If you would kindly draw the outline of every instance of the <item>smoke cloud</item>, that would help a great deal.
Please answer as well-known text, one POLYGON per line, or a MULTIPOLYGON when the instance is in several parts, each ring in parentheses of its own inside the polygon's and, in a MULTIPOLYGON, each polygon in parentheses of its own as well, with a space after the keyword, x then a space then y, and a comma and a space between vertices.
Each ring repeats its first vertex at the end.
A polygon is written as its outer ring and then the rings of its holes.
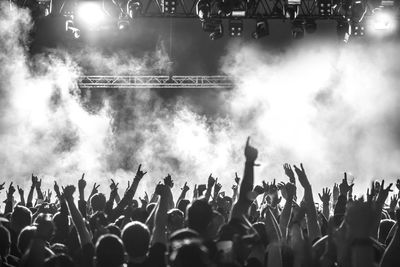
POLYGON ((0 147, 1 177, 27 187, 32 171, 44 178, 44 187, 51 187, 54 179, 62 184, 75 183, 84 171, 90 183, 99 182, 103 191, 107 192, 107 182, 111 177, 119 180, 121 193, 141 162, 148 172, 138 193, 151 192, 158 181, 168 173, 174 175, 176 192, 186 180, 192 185, 205 182, 210 172, 218 177, 228 195, 235 171, 241 173, 243 165, 243 146, 247 136, 252 136, 252 143, 259 148, 259 161, 261 165, 256 171, 256 182, 271 178, 283 179, 282 164, 303 162, 316 191, 341 179, 343 170, 351 172, 356 180, 356 192, 361 193, 372 178, 395 178, 399 173, 398 163, 400 159, 398 136, 400 126, 397 116, 400 110, 398 89, 400 69, 397 61, 397 45, 394 41, 376 44, 352 44, 344 47, 322 41, 298 44, 279 54, 253 44, 233 43, 221 61, 221 70, 235 78, 236 89, 228 92, 207 92, 195 100, 189 94, 167 99, 150 90, 136 90, 92 91, 82 93, 76 85, 77 77, 83 73, 121 75, 134 72, 142 74, 164 74, 172 69, 170 60, 161 42, 152 53, 136 58, 122 52, 109 54, 91 49, 75 54, 55 50, 32 57, 27 54, 27 35, 32 25, 29 14, 26 10, 9 7, 3 4, 0 9, 0 104, 0 147))

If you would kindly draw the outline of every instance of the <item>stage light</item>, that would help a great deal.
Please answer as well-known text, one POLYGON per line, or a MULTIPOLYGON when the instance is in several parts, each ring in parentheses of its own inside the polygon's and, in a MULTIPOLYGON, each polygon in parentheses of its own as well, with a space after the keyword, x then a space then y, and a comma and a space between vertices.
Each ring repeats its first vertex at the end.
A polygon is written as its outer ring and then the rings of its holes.
POLYGON ((297 20, 292 23, 292 35, 294 39, 302 39, 304 36, 304 22, 299 20, 297 20))
POLYGON ((252 36, 254 39, 258 39, 266 36, 269 35, 269 27, 268 23, 266 19, 258 19, 256 23, 256 29, 252 34, 252 36))
POLYGON ((207 0, 199 0, 196 5, 196 13, 201 21, 203 21, 209 18, 210 17, 211 9, 210 2, 207 0))
POLYGON ((127 11, 128 15, 131 19, 135 19, 140 13, 142 8, 142 3, 140 1, 136 0, 129 0, 127 4, 127 11))
POLYGON ((375 9, 372 16, 368 17, 367 25, 368 29, 368 33, 376 34, 380 35, 391 34, 397 29, 397 25, 398 23, 395 12, 391 9, 390 9, 385 8, 375 9))
POLYGON ((317 28, 317 25, 315 20, 313 19, 307 19, 305 23, 305 30, 308 34, 312 34, 316 32, 317 28))
POLYGON ((92 29, 95 29, 103 24, 106 20, 106 15, 102 8, 102 6, 101 2, 97 1, 81 1, 83 2, 78 2, 77 11, 77 19, 79 22, 92 29))
POLYGON ((240 19, 231 19, 229 22, 229 35, 232 37, 238 37, 242 36, 243 28, 243 21, 240 19))
POLYGON ((339 40, 345 42, 346 44, 349 40, 351 33, 351 28, 348 22, 344 20, 339 20, 336 28, 338 37, 339 40))
POLYGON ((291 20, 295 20, 299 13, 299 9, 301 4, 301 0, 288 0, 287 4, 284 5, 284 9, 283 10, 285 17, 291 20))
POLYGON ((203 31, 211 33, 209 35, 209 36, 211 40, 215 40, 221 38, 223 35, 223 29, 222 22, 221 20, 213 19, 209 19, 202 22, 202 27, 203 31))
POLYGON ((119 20, 118 21, 118 28, 120 31, 124 31, 128 29, 130 25, 130 22, 127 16, 120 16, 119 20))
POLYGON ((359 23, 354 23, 351 28, 352 35, 357 37, 361 37, 365 35, 365 26, 363 24, 359 23))
POLYGON ((319 0, 318 3, 318 10, 320 15, 323 16, 331 16, 332 12, 332 0, 319 0))
POLYGON ((68 20, 66 20, 65 28, 66 32, 72 34, 72 35, 75 39, 79 39, 80 37, 80 31, 79 29, 75 27, 74 22, 70 19, 68 20))
POLYGON ((177 13, 176 12, 177 4, 178 4, 177 0, 163 0, 161 1, 162 13, 173 14, 177 13))

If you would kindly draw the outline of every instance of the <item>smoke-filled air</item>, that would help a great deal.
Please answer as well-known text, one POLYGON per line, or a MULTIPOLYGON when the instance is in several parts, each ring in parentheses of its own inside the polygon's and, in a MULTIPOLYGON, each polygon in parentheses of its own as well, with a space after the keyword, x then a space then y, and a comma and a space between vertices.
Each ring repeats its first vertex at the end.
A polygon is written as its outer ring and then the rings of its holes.
POLYGON ((108 56, 108 60, 100 61, 99 51, 87 52, 80 60, 64 51, 54 50, 32 57, 27 54, 28 33, 32 26, 29 14, 26 10, 0 5, 0 159, 0 179, 26 185, 32 172, 43 178, 44 187, 52 186, 54 179, 64 185, 71 179, 75 182, 84 172, 89 183, 100 183, 103 190, 107 190, 109 178, 118 177, 121 184, 131 179, 140 163, 148 173, 139 188, 139 196, 146 190, 152 190, 157 182, 170 173, 175 181, 174 190, 178 190, 185 181, 204 183, 211 172, 228 189, 231 185, 236 171, 241 175, 244 161, 243 150, 247 136, 251 136, 251 142, 261 150, 258 160, 260 167, 256 168, 256 182, 273 179, 284 179, 282 163, 303 163, 316 191, 339 180, 346 170, 358 181, 354 192, 359 193, 371 180, 384 177, 394 179, 399 175, 400 151, 398 115, 400 111, 400 71, 398 61, 398 44, 388 42, 376 44, 351 44, 344 46, 323 41, 294 44, 288 51, 275 54, 258 45, 234 42, 220 60, 221 72, 234 77, 235 89, 222 92, 211 102, 207 93, 196 106, 187 95, 168 102, 151 90, 121 90, 100 94, 94 92, 83 94, 77 86, 77 77, 85 73, 85 68, 120 71, 125 74, 127 68, 149 73, 170 69, 168 57, 162 45, 152 54, 122 62, 125 55, 108 56), (200 111, 202 103, 215 111, 214 115, 200 111))

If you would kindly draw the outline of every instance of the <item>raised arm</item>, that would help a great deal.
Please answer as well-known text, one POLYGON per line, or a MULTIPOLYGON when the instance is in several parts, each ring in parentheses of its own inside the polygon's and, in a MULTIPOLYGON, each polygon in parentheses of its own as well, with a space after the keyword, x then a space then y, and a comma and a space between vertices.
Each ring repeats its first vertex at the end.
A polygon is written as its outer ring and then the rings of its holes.
POLYGON ((83 246, 86 244, 91 243, 91 238, 89 232, 84 223, 83 217, 77 208, 74 202, 73 193, 75 192, 75 188, 73 185, 69 185, 64 188, 63 189, 63 193, 68 206, 69 211, 73 222, 77 230, 79 239, 80 241, 80 245, 83 246))
POLYGON ((20 187, 17 185, 17 189, 20 197, 20 203, 24 206, 26 205, 25 200, 24 194, 24 190, 20 187))
POLYGON ((173 195, 172 194, 169 186, 158 184, 156 190, 156 194, 160 196, 158 203, 156 207, 154 219, 154 226, 153 233, 151 241, 152 244, 159 243, 167 244, 166 230, 167 222, 167 215, 169 198, 173 195))
POLYGON ((190 189, 188 185, 187 186, 187 182, 186 181, 184 185, 181 189, 181 193, 179 197, 178 198, 177 203, 176 201, 176 206, 178 206, 179 202, 184 199, 185 199, 186 195, 186 194, 190 189))
POLYGON ((382 258, 380 265, 380 267, 385 267, 400 266, 400 232, 399 226, 400 220, 400 210, 397 210, 396 214, 396 218, 397 222, 393 227, 395 227, 396 228, 395 233, 389 245, 386 249, 382 258))
POLYGON ((15 191, 15 189, 13 185, 13 182, 11 182, 9 186, 9 188, 7 192, 6 193, 7 196, 6 201, 5 209, 4 213, 11 213, 13 210, 13 195, 15 191))
POLYGON ((292 183, 290 182, 285 184, 284 188, 286 197, 286 201, 284 207, 280 216, 279 224, 283 238, 286 238, 288 233, 288 229, 290 218, 292 211, 292 207, 294 196, 296 192, 296 186, 292 183))
POLYGON ((317 238, 321 237, 321 233, 320 228, 318 224, 316 208, 315 207, 313 197, 312 188, 310 183, 305 172, 305 170, 302 164, 301 163, 300 168, 293 166, 298 177, 299 181, 301 185, 304 189, 304 198, 307 218, 307 222, 308 234, 311 241, 315 240, 317 238))
POLYGON ((205 195, 205 200, 206 198, 207 202, 209 202, 211 195, 212 189, 214 185, 216 182, 216 178, 212 177, 212 174, 210 174, 208 178, 206 194, 205 195))
POLYGON ((27 203, 27 207, 32 207, 33 205, 33 194, 36 187, 37 179, 37 177, 32 174, 31 177, 32 184, 31 185, 30 190, 28 194, 27 203))
POLYGON ((233 206, 231 214, 231 218, 235 218, 242 219, 242 215, 248 216, 248 212, 250 207, 253 200, 250 195, 253 189, 254 179, 254 167, 255 161, 258 155, 258 151, 254 147, 250 146, 249 141, 250 143, 250 136, 247 140, 245 148, 245 156, 246 160, 245 165, 243 178, 240 186, 238 199, 233 206))
POLYGON ((323 205, 323 214, 327 220, 329 219, 330 211, 329 206, 331 195, 330 189, 326 188, 322 190, 322 195, 320 194, 318 194, 321 201, 323 205))
POLYGON ((87 216, 87 204, 85 200, 85 195, 84 191, 87 184, 85 180, 84 179, 85 174, 83 173, 81 178, 78 182, 79 198, 78 203, 78 207, 80 212, 85 219, 87 216))

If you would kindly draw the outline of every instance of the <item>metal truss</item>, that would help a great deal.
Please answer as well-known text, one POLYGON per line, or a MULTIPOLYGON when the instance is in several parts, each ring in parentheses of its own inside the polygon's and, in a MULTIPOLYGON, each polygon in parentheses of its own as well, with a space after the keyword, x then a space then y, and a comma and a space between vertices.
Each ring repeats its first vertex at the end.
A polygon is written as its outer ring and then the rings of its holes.
MULTIPOLYGON (((196 11, 196 5, 199 0, 177 0, 176 10, 174 14, 167 13, 163 13, 161 0, 142 0, 143 7, 137 16, 138 17, 158 18, 162 17, 167 18, 198 18, 196 11)), ((246 19, 257 19, 261 18, 270 19, 279 19, 286 20, 283 11, 284 7, 287 3, 287 0, 254 0, 252 7, 246 10, 246 14, 241 18, 246 19)), ((320 14, 317 0, 302 0, 299 9, 298 18, 323 19, 337 19, 343 17, 339 12, 338 7, 341 6, 341 0, 337 1, 331 1, 331 3, 335 2, 340 3, 333 7, 332 14, 328 16, 320 14)), ((217 1, 211 1, 211 18, 226 19, 233 18, 230 16, 222 17, 218 15, 217 1)), ((367 7, 367 15, 371 14, 374 5, 373 0, 365 0, 367 7)))
POLYGON ((168 88, 173 89, 177 88, 188 89, 192 89, 196 88, 203 89, 230 89, 234 87, 232 80, 227 76, 81 76, 78 80, 78 87, 81 89, 113 89, 117 88, 130 89, 148 89, 152 88, 157 89, 161 89, 168 88))

